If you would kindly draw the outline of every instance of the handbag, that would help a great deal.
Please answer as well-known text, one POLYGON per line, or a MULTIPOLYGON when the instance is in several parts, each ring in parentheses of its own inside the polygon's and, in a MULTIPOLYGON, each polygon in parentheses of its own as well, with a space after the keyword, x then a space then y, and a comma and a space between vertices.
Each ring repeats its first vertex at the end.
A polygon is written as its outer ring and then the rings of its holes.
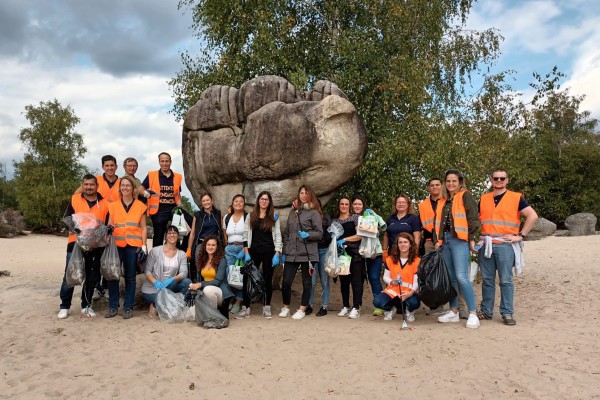
POLYGON ((230 287, 237 289, 243 289, 243 275, 241 271, 243 264, 241 260, 237 259, 234 265, 228 265, 228 283, 230 287))

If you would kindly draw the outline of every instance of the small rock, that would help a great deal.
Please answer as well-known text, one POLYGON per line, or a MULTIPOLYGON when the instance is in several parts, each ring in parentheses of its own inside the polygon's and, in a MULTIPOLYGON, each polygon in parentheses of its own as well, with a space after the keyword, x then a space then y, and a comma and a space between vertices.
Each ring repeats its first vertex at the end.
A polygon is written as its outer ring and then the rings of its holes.
POLYGON ((569 236, 581 236, 594 235, 597 219, 595 215, 590 213, 578 213, 573 215, 568 216, 565 221, 565 225, 569 230, 569 236))
POLYGON ((195 388, 195 384, 193 383, 192 382, 189 386, 190 391, 191 390, 194 390, 195 388))

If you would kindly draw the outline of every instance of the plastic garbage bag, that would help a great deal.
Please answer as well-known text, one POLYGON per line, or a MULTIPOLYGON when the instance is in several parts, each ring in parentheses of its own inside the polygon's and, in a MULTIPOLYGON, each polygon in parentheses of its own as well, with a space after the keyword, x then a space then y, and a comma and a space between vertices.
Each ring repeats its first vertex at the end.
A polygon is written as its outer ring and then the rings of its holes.
POLYGON ((248 276, 246 288, 245 289, 246 293, 253 303, 254 302, 258 301, 265 292, 265 282, 262 274, 252 261, 250 261, 244 265, 241 270, 243 274, 248 276))
POLYGON ((236 259, 235 265, 228 265, 228 283, 230 287, 237 289, 243 289, 243 275, 241 271, 243 264, 242 260, 236 259))
POLYGON ((71 232, 76 232, 76 240, 83 251, 89 251, 93 249, 106 246, 109 242, 108 227, 102 222, 98 220, 94 214, 90 213, 76 213, 68 217, 64 217, 63 221, 71 232))
POLYGON ((337 272, 338 252, 337 243, 337 238, 342 236, 344 232, 343 228, 339 222, 335 221, 334 220, 328 229, 328 231, 331 235, 331 241, 328 247, 327 252, 325 258, 325 263, 324 267, 329 276, 333 278, 337 277, 338 273, 337 272))
POLYGON ((469 267, 469 280, 472 284, 473 283, 477 275, 479 270, 479 266, 477 261, 471 261, 469 267))
POLYGON ((116 244, 113 236, 111 234, 110 242, 103 252, 100 262, 101 266, 100 268, 102 276, 107 280, 119 280, 121 276, 124 276, 116 244))
POLYGON ((66 282, 69 287, 73 287, 78 285, 82 285, 85 278, 85 269, 83 253, 78 244, 76 243, 74 246, 69 263, 66 270, 66 282))
POLYGON ((349 275, 350 273, 350 266, 352 259, 352 257, 345 252, 340 256, 338 258, 336 267, 337 271, 337 275, 349 275))
POLYGON ((378 235, 378 220, 377 216, 370 212, 366 212, 358 218, 358 223, 356 227, 356 231, 357 235, 365 237, 376 238, 378 235))
POLYGON ((176 207, 173 212, 172 220, 171 221, 171 225, 177 227, 179 234, 180 239, 188 235, 191 229, 187 223, 184 216, 183 212, 180 208, 176 207))
POLYGON ((359 249, 359 253, 362 257, 371 259, 377 257, 377 243, 378 239, 369 237, 363 237, 360 244, 359 249))
POLYGON ((418 270, 419 294, 421 301, 427 306, 431 308, 437 308, 444 305, 457 296, 456 291, 452 285, 448 271, 442 255, 442 250, 438 249, 424 255, 421 259, 418 270))
POLYGON ((201 290, 197 292, 195 300, 195 319, 197 324, 202 326, 206 329, 219 329, 227 327, 229 324, 229 320, 222 315, 216 308, 214 308, 208 299, 201 290))
POLYGON ((168 289, 163 289, 158 292, 156 299, 155 307, 161 321, 169 323, 179 323, 186 322, 188 314, 189 307, 186 306, 184 299, 184 295, 180 293, 175 293, 168 289))

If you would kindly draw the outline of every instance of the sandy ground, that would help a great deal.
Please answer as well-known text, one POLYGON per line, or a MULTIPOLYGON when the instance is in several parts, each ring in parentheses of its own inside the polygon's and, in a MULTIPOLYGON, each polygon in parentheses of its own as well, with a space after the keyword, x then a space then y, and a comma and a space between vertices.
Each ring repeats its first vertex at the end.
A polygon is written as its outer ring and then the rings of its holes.
MULTIPOLYGON (((598 285, 600 278, 600 237, 552 237, 526 244, 527 263, 523 277, 516 280, 516 327, 503 326, 497 311, 493 321, 484 321, 478 330, 465 329, 464 324, 440 324, 419 310, 412 331, 400 331, 401 318, 386 322, 370 316, 372 296, 365 295, 365 308, 359 320, 339 319, 333 312, 321 319, 312 315, 301 321, 276 318, 267 321, 260 316, 260 305, 253 305, 251 318, 242 321, 232 320, 230 327, 223 330, 205 330, 192 323, 171 325, 147 318, 141 305, 131 320, 102 318, 108 306, 103 298, 94 307, 99 315, 93 320, 79 318, 79 287, 75 293, 71 317, 58 321, 59 288, 64 268, 66 238, 31 235, 12 239, 0 239, 0 270, 11 270, 11 277, 0 277, 0 398, 21 399, 70 398, 119 399, 157 398, 232 399, 398 399, 405 397, 421 399, 585 399, 600 398, 600 300, 598 285)), ((331 310, 340 310, 339 286, 333 285, 331 310)), ((299 305, 298 276, 291 307, 299 305)), ((281 292, 274 292, 274 310, 281 307, 281 292)))

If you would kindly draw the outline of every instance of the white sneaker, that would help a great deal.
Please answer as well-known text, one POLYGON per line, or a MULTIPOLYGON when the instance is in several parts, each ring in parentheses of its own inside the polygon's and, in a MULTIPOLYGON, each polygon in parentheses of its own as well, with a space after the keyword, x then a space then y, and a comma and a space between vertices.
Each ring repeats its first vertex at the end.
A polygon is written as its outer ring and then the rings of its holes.
POLYGON ((414 322, 415 320, 415 312, 413 311, 411 312, 407 311, 406 316, 408 322, 414 322))
POLYGON ((285 318, 289 317, 290 313, 290 311, 288 307, 284 306, 281 310, 278 317, 285 318))
POLYGON ((348 318, 352 319, 356 319, 360 317, 360 313, 358 309, 354 308, 353 307, 350 313, 349 312, 348 318))
POLYGON ((58 319, 66 319, 70 313, 70 310, 68 309, 60 309, 58 315, 57 314, 58 319))
POLYGON ((80 317, 92 318, 96 317, 96 314, 92 308, 92 307, 89 306, 81 310, 80 317))
POLYGON ((263 306, 263 310, 262 315, 264 318, 271 319, 272 317, 271 306, 263 306))
POLYGON ((300 320, 304 318, 306 314, 305 312, 299 309, 293 314, 292 319, 296 320, 300 320))
POLYGON ((235 315, 235 319, 244 319, 249 317, 250 315, 250 308, 245 306, 243 306, 241 310, 235 315))
POLYGON ((459 322, 460 321, 459 314, 455 313, 451 310, 449 310, 449 311, 442 315, 437 318, 438 322, 443 323, 455 322, 459 322))
POLYGON ((391 321, 396 312, 396 310, 393 306, 392 309, 389 311, 384 311, 384 316, 383 320, 386 321, 391 321))
POLYGON ((467 328, 475 329, 479 328, 480 324, 480 321, 477 315, 473 314, 469 314, 469 316, 466 325, 467 328))
POLYGON ((349 308, 345 307, 343 307, 339 313, 336 315, 339 317, 346 317, 348 316, 350 311, 349 308))
POLYGON ((238 303, 234 304, 230 310, 230 311, 232 314, 236 314, 239 313, 240 309, 240 305, 241 304, 238 303))
POLYGON ((98 289, 94 289, 93 293, 92 300, 99 300, 97 299, 101 298, 101 294, 98 289))

